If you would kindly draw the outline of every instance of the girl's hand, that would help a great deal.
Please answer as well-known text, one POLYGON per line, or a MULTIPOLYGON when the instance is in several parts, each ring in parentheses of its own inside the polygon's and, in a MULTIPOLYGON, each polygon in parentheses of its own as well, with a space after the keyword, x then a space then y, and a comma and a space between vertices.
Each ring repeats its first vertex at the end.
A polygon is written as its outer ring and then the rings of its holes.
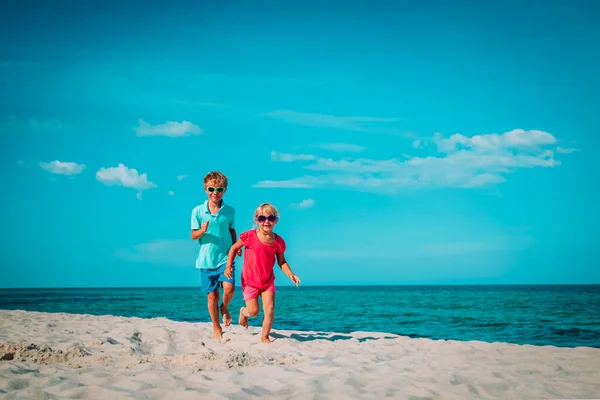
POLYGON ((293 273, 290 277, 291 281, 296 284, 297 287, 298 285, 301 281, 298 276, 297 276, 294 274, 293 273))
POLYGON ((242 248, 241 248, 239 249, 238 249, 236 253, 238 257, 239 256, 242 256, 242 248))
POLYGON ((227 266, 224 272, 224 274, 228 279, 232 279, 233 275, 232 267, 231 266, 227 266))

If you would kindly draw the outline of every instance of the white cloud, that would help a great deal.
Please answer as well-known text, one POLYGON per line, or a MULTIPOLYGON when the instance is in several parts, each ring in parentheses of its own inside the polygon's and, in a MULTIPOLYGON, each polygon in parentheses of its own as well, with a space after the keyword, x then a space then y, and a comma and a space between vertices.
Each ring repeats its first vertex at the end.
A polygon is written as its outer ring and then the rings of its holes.
POLYGON ((20 166, 23 166, 25 163, 25 161, 20 159, 21 160, 17 160, 17 164, 20 166))
POLYGON ((516 129, 501 135, 495 134, 476 135, 470 138, 460 134, 455 134, 447 139, 443 139, 439 133, 434 134, 434 140, 440 152, 452 152, 462 148, 467 148, 476 151, 492 151, 504 148, 533 148, 541 146, 555 144, 557 139, 552 135, 546 132, 535 130, 526 131, 522 129, 516 129))
POLYGON ((273 151, 271 153, 271 160, 274 161, 288 162, 313 160, 317 157, 313 155, 302 154, 298 154, 294 155, 295 154, 281 153, 273 151))
POLYGON ((421 141, 420 139, 417 139, 413 141, 412 146, 413 148, 418 149, 423 148, 424 146, 421 141))
POLYGON ((73 162, 63 162, 57 160, 50 162, 40 162, 39 164, 41 168, 45 170, 54 174, 65 175, 76 175, 82 173, 86 166, 84 164, 80 164, 73 162))
POLYGON ((147 173, 139 174, 136 169, 131 169, 122 164, 118 164, 118 167, 100 168, 96 174, 96 179, 108 186, 121 186, 131 188, 138 190, 136 197, 140 200, 142 200, 142 191, 157 187, 157 185, 149 181, 148 182, 147 173))
POLYGON ((360 145, 343 143, 324 143, 320 144, 314 144, 310 146, 314 148, 318 148, 329 151, 343 153, 345 152, 350 153, 356 153, 364 151, 365 147, 360 145))
POLYGON ((186 121, 181 122, 169 121, 162 124, 152 125, 146 122, 142 118, 139 121, 139 126, 133 128, 137 135, 138 136, 157 136, 180 137, 192 135, 198 135, 203 133, 202 129, 190 122, 186 121))
POLYGON ((187 177, 189 175, 178 175, 177 178, 178 181, 181 181, 187 177))
POLYGON ((324 186, 341 186, 363 191, 392 192, 404 187, 443 187, 468 188, 490 186, 505 182, 507 175, 523 168, 552 168, 561 164, 555 157, 554 151, 546 147, 556 144, 556 138, 547 132, 516 129, 501 135, 493 134, 468 137, 458 134, 445 139, 437 133, 431 140, 438 150, 437 154, 418 157, 403 154, 401 158, 381 159, 358 158, 354 159, 334 159, 302 154, 300 158, 290 154, 285 157, 271 157, 276 161, 295 161, 299 159, 310 162, 302 166, 303 170, 318 171, 319 175, 305 175, 298 178, 279 181, 261 181, 253 186, 257 187, 306 188, 324 186))
POLYGON ((300 125, 315 127, 322 127, 373 133, 381 133, 398 134, 402 133, 399 129, 390 127, 384 125, 402 120, 398 118, 363 117, 359 116, 338 116, 323 114, 298 112, 291 110, 279 110, 266 113, 263 115, 300 125))
POLYGON ((260 181, 253 185, 253 187, 262 188, 309 188, 317 186, 323 182, 321 178, 306 176, 304 177, 287 180, 277 180, 279 181, 270 180, 260 181))
POLYGON ((168 195, 173 196, 176 194, 172 191, 168 191, 168 193, 167 191, 168 195))
POLYGON ((310 199, 307 199, 303 200, 298 203, 292 203, 289 205, 295 208, 308 208, 313 207, 315 203, 314 200, 310 199))
POLYGON ((579 149, 573 148, 564 148, 560 146, 557 146, 556 150, 558 153, 567 154, 580 151, 579 149))
POLYGON ((173 265, 191 266, 193 268, 195 265, 195 257, 198 245, 197 242, 190 240, 155 240, 150 242, 142 243, 136 245, 131 248, 124 248, 118 249, 114 252, 114 256, 121 259, 137 262, 145 263, 162 264, 166 266, 173 265))

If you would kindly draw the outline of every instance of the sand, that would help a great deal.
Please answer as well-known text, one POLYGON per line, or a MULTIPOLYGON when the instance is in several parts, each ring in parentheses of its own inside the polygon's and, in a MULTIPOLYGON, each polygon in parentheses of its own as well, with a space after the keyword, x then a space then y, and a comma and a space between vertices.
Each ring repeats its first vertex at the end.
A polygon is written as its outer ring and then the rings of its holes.
POLYGON ((48 399, 61 398, 84 399, 244 399, 253 398, 302 399, 377 399, 385 397, 400 399, 567 399, 600 398, 600 349, 585 347, 573 348, 419 339, 381 333, 355 332, 351 334, 273 330, 274 343, 260 343, 260 328, 252 326, 247 330, 236 324, 224 329, 225 344, 213 339, 211 324, 178 322, 160 318, 149 319, 0 310, 0 399, 48 399))

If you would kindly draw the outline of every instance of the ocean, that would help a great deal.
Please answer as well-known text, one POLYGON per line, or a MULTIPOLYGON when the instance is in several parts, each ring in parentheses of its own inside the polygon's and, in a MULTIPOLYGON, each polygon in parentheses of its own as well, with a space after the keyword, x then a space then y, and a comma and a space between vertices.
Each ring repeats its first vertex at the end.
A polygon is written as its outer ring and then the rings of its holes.
MULTIPOLYGON (((467 341, 472 340, 567 347, 586 346, 600 348, 600 285, 476 285, 470 286, 310 286, 291 287, 281 286, 277 287, 274 329, 348 333, 355 331, 371 331, 391 333, 410 337, 467 341)), ((85 288, 81 289, 0 289, 0 309, 18 309, 32 311, 78 313, 148 318, 162 317, 177 321, 210 322, 205 297, 197 288, 85 288)), ((236 324, 239 308, 244 304, 239 286, 229 308, 236 324)), ((263 318, 261 314, 250 322, 250 326, 260 326, 263 318)))

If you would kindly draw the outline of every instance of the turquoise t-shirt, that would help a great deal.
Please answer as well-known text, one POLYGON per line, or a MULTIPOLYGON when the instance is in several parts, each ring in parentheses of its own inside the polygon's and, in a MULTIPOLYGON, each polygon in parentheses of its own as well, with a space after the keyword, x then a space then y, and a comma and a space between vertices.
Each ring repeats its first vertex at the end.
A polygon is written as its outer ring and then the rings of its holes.
POLYGON ((196 261, 196 268, 201 269, 216 269, 227 262, 228 253, 232 245, 232 238, 229 230, 234 228, 235 211, 233 207, 226 205, 223 201, 220 209, 215 215, 211 214, 208 205, 208 200, 204 203, 194 208, 191 215, 191 230, 200 229, 202 224, 207 221, 209 222, 206 233, 199 240, 199 249, 196 261))

